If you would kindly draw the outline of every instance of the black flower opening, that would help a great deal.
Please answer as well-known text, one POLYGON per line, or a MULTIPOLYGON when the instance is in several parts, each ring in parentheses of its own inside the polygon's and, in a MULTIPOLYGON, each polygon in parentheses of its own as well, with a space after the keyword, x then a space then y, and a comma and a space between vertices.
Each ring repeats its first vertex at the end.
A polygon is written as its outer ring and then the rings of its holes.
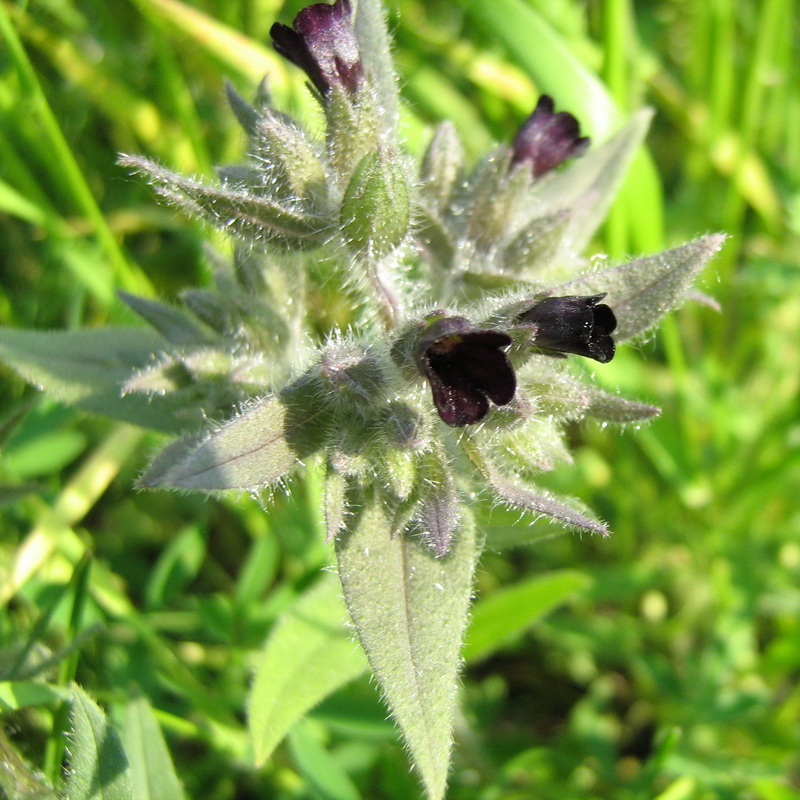
POLYGON ((304 70, 313 84, 323 96, 334 86, 340 86, 351 94, 355 93, 363 77, 363 70, 352 20, 351 0, 336 0, 334 4, 318 3, 306 7, 297 14, 291 27, 278 23, 273 24, 270 33, 275 49, 283 56, 304 70))
POLYGON ((442 420, 451 427, 461 427, 479 422, 489 412, 489 399, 497 406, 507 405, 513 398, 516 388, 516 378, 512 367, 503 349, 512 343, 512 338, 507 334, 495 331, 475 329, 467 319, 460 317, 438 319, 426 330, 417 347, 416 357, 419 370, 430 383, 434 403, 442 420))
POLYGON ((617 324, 615 315, 609 306, 598 302, 606 297, 606 293, 590 296, 545 297, 520 316, 520 322, 532 325, 532 344, 539 348, 589 357, 602 363, 610 362, 615 352, 615 343, 611 335, 617 324))
POLYGON ((584 154, 590 143, 589 137, 581 137, 579 123, 573 115, 567 112, 554 113, 554 101, 549 95, 541 95, 534 111, 522 125, 512 144, 512 164, 529 164, 533 177, 537 178, 569 159, 584 154))

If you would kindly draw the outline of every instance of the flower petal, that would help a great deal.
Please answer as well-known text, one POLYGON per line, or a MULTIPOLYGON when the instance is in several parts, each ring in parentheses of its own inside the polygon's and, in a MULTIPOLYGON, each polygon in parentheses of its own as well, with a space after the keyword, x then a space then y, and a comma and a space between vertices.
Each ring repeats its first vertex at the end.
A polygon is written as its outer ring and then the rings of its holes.
POLYGON ((430 367, 425 371, 432 390, 434 403, 442 420, 451 427, 461 427, 479 422, 485 417, 489 409, 489 402, 487 396, 477 388, 465 381, 458 371, 453 369, 446 363, 430 367))
POLYGON ((610 306, 598 303, 606 294, 583 297, 577 296, 545 297, 520 316, 520 322, 532 324, 533 328, 531 344, 542 349, 581 355, 605 363, 614 358, 615 344, 610 334, 616 328, 616 318, 610 306))
POLYGON ((589 138, 580 136, 580 127, 576 118, 567 112, 554 113, 554 101, 547 95, 542 95, 534 111, 523 124, 513 142, 512 164, 529 163, 533 176, 537 178, 553 169, 568 159, 582 155, 591 143, 589 138))
POLYGON ((287 59, 304 70, 315 87, 324 95, 334 86, 340 86, 351 94, 355 92, 363 76, 363 68, 351 16, 352 11, 350 0, 336 0, 334 4, 322 3, 312 4, 299 12, 294 20, 292 28, 275 22, 270 31, 275 49, 287 59))

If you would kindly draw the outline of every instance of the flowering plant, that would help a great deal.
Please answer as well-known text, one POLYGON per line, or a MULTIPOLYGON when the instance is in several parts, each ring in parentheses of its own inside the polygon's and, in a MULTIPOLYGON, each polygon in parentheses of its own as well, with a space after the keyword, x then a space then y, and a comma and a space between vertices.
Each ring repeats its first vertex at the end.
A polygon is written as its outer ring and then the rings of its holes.
POLYGON ((721 245, 723 236, 708 236, 663 253, 600 269, 580 256, 600 223, 647 128, 648 113, 639 113, 610 140, 591 150, 575 118, 544 95, 510 145, 502 144, 475 166, 468 165, 453 127, 437 128, 419 167, 404 153, 397 133, 398 99, 382 12, 375 0, 310 5, 288 26, 275 23, 271 32, 276 50, 305 72, 326 119, 324 142, 272 106, 265 86, 252 105, 228 86, 229 101, 250 142, 246 164, 221 169, 214 184, 179 175, 141 157, 124 157, 121 162, 146 177, 162 198, 232 235, 235 243, 232 264, 215 257, 215 289, 187 289, 182 309, 121 292, 122 299, 151 327, 62 334, 18 334, 4 338, 6 358, 30 379, 87 409, 181 436, 158 456, 139 480, 142 487, 216 492, 232 489, 260 490, 281 484, 302 462, 317 461, 325 474, 324 512, 328 538, 335 543, 340 583, 355 629, 431 799, 443 796, 449 762, 461 646, 481 541, 467 501, 484 490, 499 502, 568 527, 606 535, 608 527, 577 503, 537 489, 534 475, 570 458, 561 434, 564 422, 590 417, 621 424, 651 418, 659 409, 601 391, 572 366, 576 356, 608 363, 618 344, 643 336, 686 297, 695 276, 721 245), (81 376, 58 375, 57 353, 80 347, 93 358, 93 371, 81 376), (334 325, 325 297, 350 300, 343 324, 334 325), (225 419, 209 429, 204 419, 225 419))

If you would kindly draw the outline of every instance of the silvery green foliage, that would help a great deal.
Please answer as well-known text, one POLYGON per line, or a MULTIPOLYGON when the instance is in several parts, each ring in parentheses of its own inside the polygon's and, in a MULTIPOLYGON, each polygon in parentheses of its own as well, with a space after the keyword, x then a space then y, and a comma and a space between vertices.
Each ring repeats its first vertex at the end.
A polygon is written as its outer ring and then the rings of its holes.
POLYGON ((397 92, 379 0, 305 8, 293 25, 272 28, 277 49, 305 70, 327 121, 324 136, 317 136, 271 105, 263 86, 252 105, 228 86, 228 100, 249 141, 245 164, 223 168, 212 181, 179 175, 145 158, 125 156, 121 161, 148 180, 162 199, 230 234, 235 244, 232 262, 213 255, 214 287, 184 291, 180 308, 124 294, 119 296, 151 328, 57 335, 0 331, 0 355, 29 380, 82 407, 183 436, 166 447, 140 479, 141 487, 209 491, 274 487, 311 459, 321 463, 326 477, 324 512, 329 540, 335 540, 343 591, 356 631, 431 798, 442 798, 448 769, 460 648, 481 541, 469 508, 478 494, 568 528, 606 535, 607 526, 579 504, 536 488, 535 475, 571 459, 563 438, 563 423, 588 417, 624 424, 653 417, 659 409, 603 392, 571 367, 579 355, 607 362, 620 342, 648 335, 662 316, 683 302, 697 274, 723 243, 722 235, 707 236, 660 254, 600 268, 580 255, 597 229, 647 128, 650 114, 641 111, 611 139, 588 150, 573 118, 544 98, 511 145, 501 144, 475 165, 467 162, 453 127, 446 123, 435 130, 420 165, 407 156, 397 138, 397 92), (219 420, 204 428, 197 420, 219 420))

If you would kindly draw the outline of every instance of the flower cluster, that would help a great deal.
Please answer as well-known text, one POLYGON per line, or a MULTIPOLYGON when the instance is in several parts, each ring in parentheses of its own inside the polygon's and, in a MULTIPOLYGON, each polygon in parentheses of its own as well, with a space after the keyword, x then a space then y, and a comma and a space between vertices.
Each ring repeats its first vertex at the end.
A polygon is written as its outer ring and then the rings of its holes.
MULTIPOLYGON (((343 591, 361 640, 433 798, 441 796, 446 774, 460 645, 481 541, 474 533, 471 497, 485 488, 497 501, 572 528, 606 534, 606 525, 574 502, 537 489, 534 476, 569 458, 562 431, 565 422, 587 417, 622 423, 650 418, 658 409, 599 390, 571 355, 607 364, 620 343, 645 335, 663 315, 683 302, 695 276, 721 245, 722 236, 707 236, 667 252, 600 269, 582 258, 646 132, 649 114, 642 111, 607 141, 589 150, 577 119, 544 94, 511 143, 501 144, 476 164, 469 164, 452 125, 437 128, 419 166, 405 153, 397 133, 397 92, 379 0, 338 0, 305 7, 290 26, 277 23, 270 29, 276 51, 305 72, 325 116, 325 136, 319 138, 273 107, 263 88, 252 105, 228 86, 230 103, 249 140, 247 163, 220 169, 217 181, 206 182, 178 174, 141 157, 123 157, 122 162, 146 177, 164 200, 230 234, 234 242, 232 262, 213 255, 215 288, 185 290, 181 308, 124 294, 122 299, 151 326, 80 339, 79 347, 108 357, 108 380, 100 386, 96 362, 92 387, 68 395, 87 408, 181 436, 154 459, 140 485, 212 492, 277 486, 302 463, 317 461, 325 475, 324 514, 330 540, 335 540, 343 591), (198 420, 228 418, 211 429, 198 430, 198 420), (445 742, 436 759, 429 754, 430 742, 445 742), (119 394, 120 363, 130 370, 119 394)), ((24 374, 46 386, 50 377, 30 368, 24 374)))
POLYGON ((594 234, 646 129, 647 115, 638 115, 611 140, 590 151, 577 119, 544 94, 513 140, 469 167, 453 129, 447 123, 436 130, 417 174, 398 141, 392 113, 397 101, 380 14, 365 1, 357 18, 349 0, 303 8, 290 26, 276 23, 271 30, 275 50, 304 71, 328 120, 324 143, 313 138, 295 121, 276 111, 262 95, 253 107, 229 87, 231 103, 251 142, 249 164, 221 170, 217 187, 175 174, 141 158, 126 158, 164 197, 232 233, 237 241, 233 268, 218 267, 220 292, 189 290, 179 341, 162 327, 150 301, 125 299, 172 341, 153 363, 142 366, 125 385, 126 393, 191 395, 206 415, 217 416, 236 401, 242 411, 209 434, 192 434, 165 452, 142 478, 142 485, 211 490, 270 486, 311 455, 322 454, 332 488, 326 512, 331 539, 344 534, 366 497, 374 497, 392 518, 391 530, 422 537, 440 557, 448 552, 465 519, 458 500, 474 480, 484 480, 501 500, 574 527, 605 533, 605 525, 568 501, 557 500, 530 484, 534 473, 568 457, 560 432, 563 421, 588 416, 624 423, 653 416, 657 409, 603 393, 570 368, 568 354, 607 363, 618 343, 643 334, 682 299, 693 277, 722 241, 711 236, 665 254, 601 270, 581 260, 576 251, 594 234), (330 331, 309 351, 308 342, 320 328, 310 296, 324 296, 339 280, 339 297, 354 297, 343 329, 330 331), (430 530, 430 501, 444 492, 452 501, 436 516, 438 531, 430 530), (460 446, 467 459, 453 457, 460 446))

